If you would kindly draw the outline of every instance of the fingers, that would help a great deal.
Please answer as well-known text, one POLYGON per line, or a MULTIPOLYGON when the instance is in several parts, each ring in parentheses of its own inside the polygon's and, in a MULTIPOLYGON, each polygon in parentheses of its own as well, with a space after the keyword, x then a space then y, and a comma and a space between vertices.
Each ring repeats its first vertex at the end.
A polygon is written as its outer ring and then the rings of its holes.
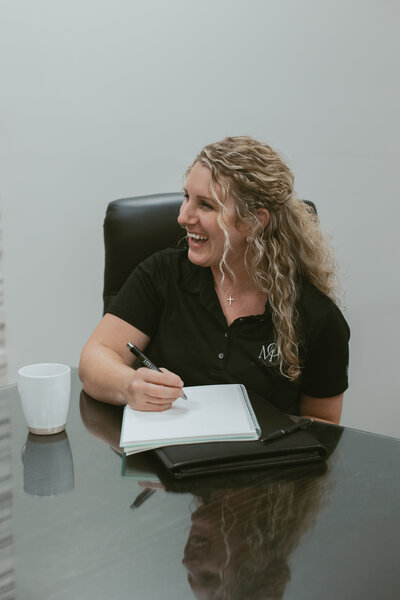
POLYGON ((135 376, 129 386, 127 397, 128 405, 137 410, 148 411, 163 411, 169 409, 174 401, 183 395, 183 383, 179 376, 165 369, 160 372, 141 367, 135 371, 135 376))
MULTIPOLYGON (((182 388, 184 384, 182 380, 179 376, 165 368, 161 368, 161 373, 165 376, 163 377, 164 383, 164 385, 170 385, 170 386, 182 388)), ((153 371, 153 373, 158 373, 154 371, 153 371)), ((160 375, 160 373, 157 374, 160 375)))
POLYGON ((158 403, 153 403, 151 400, 147 401, 143 401, 143 403, 134 404, 136 405, 131 407, 136 409, 136 410, 152 412, 162 412, 171 408, 173 403, 164 403, 162 404, 158 403))
POLYGON ((147 481, 137 481, 138 486, 142 488, 158 490, 158 489, 165 490, 165 485, 160 482, 150 481, 145 480, 147 481))
POLYGON ((154 371, 146 368, 141 368, 136 371, 139 377, 137 380, 137 388, 143 393, 152 398, 155 403, 162 403, 167 401, 171 402, 181 396, 183 391, 183 383, 179 376, 165 369, 161 372, 154 371))

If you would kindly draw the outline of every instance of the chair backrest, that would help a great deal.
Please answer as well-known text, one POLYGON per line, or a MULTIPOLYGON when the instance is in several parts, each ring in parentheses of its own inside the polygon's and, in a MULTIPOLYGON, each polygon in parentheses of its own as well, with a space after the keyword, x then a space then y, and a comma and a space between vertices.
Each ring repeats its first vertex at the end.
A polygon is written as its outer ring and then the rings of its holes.
POLYGON ((176 247, 179 240, 186 235, 177 222, 178 215, 180 206, 183 200, 183 193, 166 193, 121 199, 110 202, 107 208, 104 225, 105 263, 104 277, 103 300, 104 311, 119 291, 132 270, 147 257, 160 250, 170 247, 176 247))
MULTIPOLYGON (((170 247, 177 247, 178 241, 185 237, 185 233, 177 222, 179 208, 183 200, 183 193, 167 193, 120 199, 110 202, 107 208, 104 225, 105 263, 103 297, 104 312, 117 294, 133 269, 146 258, 158 251, 170 247)), ((316 212, 315 205, 309 201, 305 201, 312 209, 316 212)))

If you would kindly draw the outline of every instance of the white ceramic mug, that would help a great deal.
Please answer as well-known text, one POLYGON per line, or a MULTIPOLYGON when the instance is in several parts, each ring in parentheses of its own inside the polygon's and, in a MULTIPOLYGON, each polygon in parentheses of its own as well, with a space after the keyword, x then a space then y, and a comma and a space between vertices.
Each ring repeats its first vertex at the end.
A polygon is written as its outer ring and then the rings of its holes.
POLYGON ((41 435, 56 434, 65 428, 69 406, 71 386, 71 369, 68 365, 53 363, 40 363, 26 366, 19 369, 18 374, 18 388, 25 418, 29 431, 35 434, 41 435))

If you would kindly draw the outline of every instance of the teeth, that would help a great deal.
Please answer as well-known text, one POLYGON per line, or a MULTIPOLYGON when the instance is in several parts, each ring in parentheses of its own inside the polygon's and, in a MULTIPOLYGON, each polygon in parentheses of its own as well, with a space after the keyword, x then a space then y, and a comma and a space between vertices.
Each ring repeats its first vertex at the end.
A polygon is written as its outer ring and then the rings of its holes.
POLYGON ((188 237, 190 237, 194 239, 199 240, 206 241, 208 238, 200 235, 191 233, 187 233, 188 237))

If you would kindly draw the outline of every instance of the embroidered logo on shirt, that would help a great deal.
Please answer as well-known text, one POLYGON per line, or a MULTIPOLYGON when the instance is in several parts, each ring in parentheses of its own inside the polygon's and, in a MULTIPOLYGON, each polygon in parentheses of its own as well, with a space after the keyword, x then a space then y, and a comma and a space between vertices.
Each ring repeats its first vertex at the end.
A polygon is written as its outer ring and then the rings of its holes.
POLYGON ((258 357, 260 359, 266 361, 268 360, 271 364, 279 355, 279 353, 277 345, 275 342, 271 342, 268 346, 262 345, 260 353, 258 357))

